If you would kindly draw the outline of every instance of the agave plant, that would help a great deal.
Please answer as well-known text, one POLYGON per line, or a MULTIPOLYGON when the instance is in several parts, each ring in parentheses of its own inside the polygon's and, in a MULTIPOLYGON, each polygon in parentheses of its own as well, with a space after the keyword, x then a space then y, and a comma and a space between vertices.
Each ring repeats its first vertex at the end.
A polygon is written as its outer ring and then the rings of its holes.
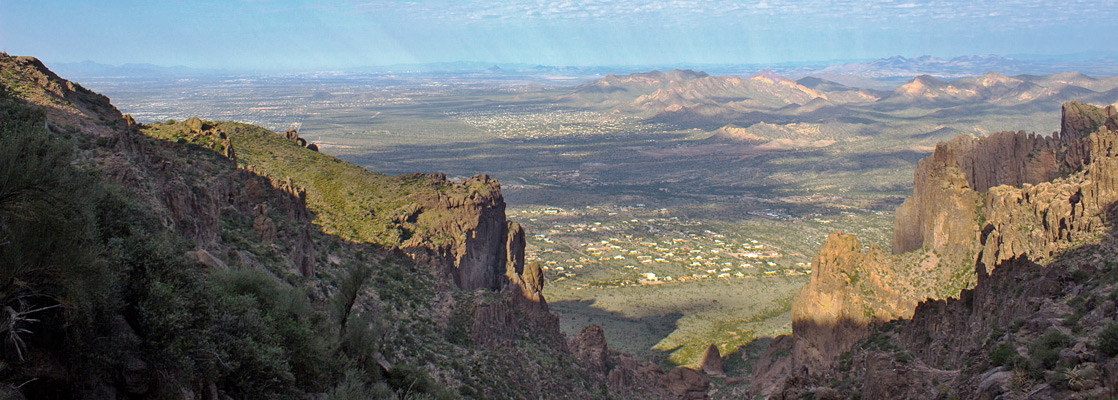
POLYGON ((18 302, 19 311, 10 306, 5 306, 0 317, 4 318, 0 322, 0 335, 4 335, 8 341, 14 348, 20 361, 24 361, 23 353, 26 347, 23 337, 34 333, 25 327, 40 320, 31 317, 32 314, 61 306, 61 304, 57 304, 40 308, 28 309, 27 303, 21 298, 18 302))

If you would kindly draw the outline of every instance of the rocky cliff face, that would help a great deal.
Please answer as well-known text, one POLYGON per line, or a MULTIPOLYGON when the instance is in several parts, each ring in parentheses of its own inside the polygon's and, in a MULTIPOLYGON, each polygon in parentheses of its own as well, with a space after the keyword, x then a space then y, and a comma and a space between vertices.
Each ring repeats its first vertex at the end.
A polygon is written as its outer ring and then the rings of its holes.
POLYGON ((879 279, 879 277, 863 276, 848 266, 858 266, 867 271, 883 264, 876 248, 864 249, 855 237, 838 233, 833 233, 812 261, 813 274, 810 282, 800 290, 792 306, 794 347, 793 356, 794 364, 809 371, 816 371, 828 365, 835 355, 848 350, 851 345, 862 337, 862 328, 872 320, 873 312, 866 312, 872 300, 863 296, 859 285, 861 279, 879 279))
MULTIPOLYGON (((262 397, 303 398, 333 397, 337 391, 355 398, 407 396, 502 398, 590 398, 608 392, 615 398, 672 398, 660 368, 607 349, 599 329, 596 339, 578 341, 579 349, 598 346, 608 361, 603 367, 571 352, 543 296, 544 278, 539 266, 524 261, 525 229, 507 219, 498 182, 482 174, 455 184, 440 174, 380 175, 308 149, 298 137, 284 137, 255 126, 193 118, 179 123, 138 124, 112 107, 107 99, 55 76, 35 59, 0 56, 0 103, 20 102, 43 108, 49 134, 67 135, 61 146, 76 145, 76 164, 95 169, 111 196, 105 218, 126 220, 127 232, 106 231, 90 241, 107 240, 113 252, 85 267, 128 278, 120 285, 104 285, 107 306, 79 318, 92 320, 91 334, 71 335, 58 317, 75 306, 41 295, 51 306, 34 310, 24 293, 0 292, 1 324, 25 336, 24 326, 34 326, 34 340, 15 342, 20 355, 0 351, 0 398, 199 398, 262 397), (123 349, 106 357, 70 350, 83 340, 123 349), (135 249, 137 267, 117 270, 115 264, 135 249), (94 369, 70 360, 82 357, 107 359, 94 369), (171 340, 186 349, 169 358, 162 350, 171 340), (138 224, 160 235, 130 232, 138 224), (248 360, 240 351, 264 356, 248 360)), ((673 384, 693 396, 705 396, 706 387, 692 376, 673 384)), ((41 117, 37 109, 25 118, 37 128, 41 117)))
MULTIPOLYGON (((505 203, 501 194, 499 183, 485 174, 465 179, 460 185, 446 182, 444 176, 442 184, 454 185, 458 189, 450 194, 440 192, 437 197, 426 199, 420 208, 406 218, 414 221, 431 216, 438 216, 430 235, 448 237, 447 243, 438 247, 438 251, 451 262, 450 275, 458 288, 468 290, 481 288, 498 289, 502 286, 502 279, 508 259, 509 225, 505 215, 505 203)), ((425 244, 423 240, 409 242, 406 246, 415 246, 425 244)))
MULTIPOLYGON (((1047 138, 1021 132, 1004 132, 978 139, 962 137, 938 145, 934 153, 920 162, 915 174, 913 195, 896 211, 893 255, 860 246, 855 238, 834 233, 813 260, 813 276, 793 302, 793 329, 790 365, 767 363, 796 375, 831 374, 840 356, 872 333, 874 324, 900 317, 927 322, 923 314, 936 307, 951 307, 952 300, 926 303, 917 308, 918 301, 959 296, 959 290, 977 285, 986 272, 1021 258, 1046 262, 1087 240, 1099 237, 1118 197, 1118 160, 1114 142, 1118 137, 1115 107, 1101 108, 1070 102, 1063 107, 1062 131, 1047 138)), ((958 352, 944 351, 923 360, 928 366, 958 368, 957 361, 964 358, 958 352)), ((754 385, 754 390, 765 395, 781 389, 772 383, 773 371, 764 367, 755 370, 755 380, 767 375, 754 385)), ((1006 293, 986 288, 976 294, 995 297, 1006 293)), ((943 327, 923 325, 922 334, 941 332, 943 327)), ((993 314, 1016 319, 1010 307, 993 314)), ((961 342, 943 342, 944 349, 957 349, 961 342)), ((966 327, 954 331, 962 341, 966 327)), ((861 360, 873 365, 873 357, 861 360)), ((967 290, 964 297, 977 295, 967 290)))
POLYGON ((525 231, 518 223, 506 220, 505 205, 498 181, 486 175, 473 176, 460 183, 449 183, 442 174, 432 176, 437 185, 451 186, 450 190, 438 192, 436 196, 420 199, 419 206, 410 208, 399 219, 401 223, 416 223, 423 219, 429 230, 404 243, 404 247, 415 251, 434 250, 445 262, 445 271, 457 288, 464 290, 486 289, 511 291, 517 298, 543 311, 548 310, 542 293, 544 284, 542 271, 537 263, 524 264, 525 231))
MULTIPOLYGON (((976 227, 979 221, 998 221, 997 216, 980 207, 1002 201, 999 197, 1009 194, 1004 190, 998 190, 999 195, 988 196, 990 189, 1003 185, 1018 188, 1033 186, 1078 173, 1091 174, 1083 168, 1093 161, 1103 161, 1109 157, 1110 137, 1096 135, 1097 128, 1113 123, 1114 108, 1097 109, 1078 103, 1067 103, 1062 110, 1062 127, 1059 133, 1046 137, 1020 132, 1001 132, 978 139, 962 136, 938 145, 933 155, 920 161, 914 175, 914 192, 896 212, 893 246, 894 254, 926 248, 956 262, 968 262, 978 255, 974 245, 973 232, 988 226, 976 227)), ((1084 176, 1083 180, 1098 181, 1103 176, 1084 176)), ((1060 191, 1047 187, 1040 192, 1060 191)), ((1108 195, 1091 193, 1095 197, 1108 195)))

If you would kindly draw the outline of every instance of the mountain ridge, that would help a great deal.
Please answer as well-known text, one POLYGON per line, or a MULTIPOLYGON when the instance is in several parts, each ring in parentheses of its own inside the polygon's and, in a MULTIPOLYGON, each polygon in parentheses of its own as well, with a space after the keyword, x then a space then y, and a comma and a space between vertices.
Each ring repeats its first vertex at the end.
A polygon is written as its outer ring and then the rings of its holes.
POLYGON ((935 152, 920 162, 914 174, 914 192, 896 212, 893 255, 872 246, 865 248, 853 236, 833 233, 813 260, 811 282, 802 289, 793 302, 793 333, 789 339, 777 340, 755 370, 753 392, 782 398, 823 390, 809 388, 823 376, 843 375, 858 382, 830 388, 850 395, 856 391, 876 397, 911 396, 935 385, 933 378, 949 385, 936 390, 962 397, 1010 393, 1009 378, 1015 373, 1026 374, 1020 385, 1048 398, 1089 397, 1107 393, 1118 369, 1107 364, 1113 355, 1087 345, 1075 345, 1075 355, 1062 364, 1034 349, 1020 356, 1035 358, 1004 365, 997 346, 1032 342, 1032 346, 1061 346, 1106 339, 1107 319, 1084 319, 1060 299, 1086 292, 1109 297, 1116 287, 1105 259, 1118 254, 1108 221, 1117 198, 1115 146, 1118 130, 1118 112, 1112 105, 1102 108, 1071 102, 1062 107, 1062 130, 1048 137, 1020 132, 1003 132, 978 139, 965 136, 938 145, 935 152), (1093 385, 1077 386, 1052 373, 1058 368, 1089 368, 1095 370, 1093 385), (901 350, 919 356, 907 371, 888 373, 888 365, 906 357, 901 350), (977 325, 991 336, 987 342, 966 342, 964 334, 977 325), (971 369, 951 349, 970 349, 968 356, 981 361, 971 369), (1030 295, 1020 299, 1008 297, 998 288, 1009 285, 1030 295), (1091 279, 1087 271, 1105 271, 1105 278, 1091 279), (1009 327, 1015 319, 1028 320, 1025 326, 1009 327), (1019 337, 1000 335, 1017 328, 1019 337), (952 321, 945 332, 938 321, 952 321), (850 360, 866 367, 851 370, 850 360), (983 382, 1002 371, 998 381, 983 382), (1067 337, 1073 328, 1082 333, 1067 337), (776 356, 786 350, 790 356, 776 356))
POLYGON ((434 398, 616 397, 621 398, 670 398, 671 378, 658 367, 615 352, 606 352, 611 364, 603 370, 591 369, 574 342, 568 344, 542 294, 544 282, 537 264, 523 262, 524 229, 505 217, 499 182, 482 175, 455 184, 440 174, 380 175, 319 153, 296 134, 277 134, 252 125, 195 119, 143 125, 114 109, 108 99, 58 77, 34 58, 0 55, 0 109, 7 117, 0 122, 6 162, 0 187, 0 304, 6 307, 0 388, 4 398, 396 398, 418 395, 434 398), (10 182, 24 182, 54 194, 47 198, 35 197, 37 190, 8 192, 10 182), (52 260, 70 256, 62 269, 52 260))

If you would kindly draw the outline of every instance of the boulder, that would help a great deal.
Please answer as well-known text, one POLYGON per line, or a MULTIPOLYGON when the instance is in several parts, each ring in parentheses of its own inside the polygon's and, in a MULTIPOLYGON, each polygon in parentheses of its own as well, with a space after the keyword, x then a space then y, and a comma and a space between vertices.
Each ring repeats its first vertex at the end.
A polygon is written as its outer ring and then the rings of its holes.
POLYGON ((191 133, 200 134, 203 132, 204 125, 202 121, 197 117, 193 117, 188 119, 183 123, 190 129, 191 133))
POLYGON ((187 258, 197 263, 197 264, 216 269, 228 269, 228 266, 221 260, 216 257, 205 249, 198 249, 193 251, 189 251, 184 254, 188 257, 187 258))
POLYGON ((684 367, 676 367, 669 372, 665 378, 665 383, 669 391, 682 399, 691 400, 702 400, 708 397, 707 392, 709 388, 709 379, 703 374, 690 368, 684 367))
POLYGON ((1013 372, 1007 371, 999 371, 984 377, 977 387, 976 394, 976 399, 994 399, 1007 391, 1013 378, 1013 372))

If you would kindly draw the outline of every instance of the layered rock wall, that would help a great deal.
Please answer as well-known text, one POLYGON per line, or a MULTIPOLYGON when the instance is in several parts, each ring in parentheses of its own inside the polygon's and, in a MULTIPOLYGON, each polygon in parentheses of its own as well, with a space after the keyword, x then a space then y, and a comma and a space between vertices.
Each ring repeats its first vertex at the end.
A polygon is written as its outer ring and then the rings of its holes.
MULTIPOLYGON (((1021 257, 1040 259, 1052 256, 1060 250, 1099 233, 1118 198, 1118 113, 1113 106, 1102 108, 1070 102, 1063 107, 1062 131, 1047 138, 1021 132, 1003 132, 983 138, 960 137, 938 145, 934 153, 919 162, 914 178, 914 192, 896 212, 892 255, 860 245, 855 237, 833 233, 813 261, 811 281, 801 290, 792 304, 793 324, 791 366, 780 367, 796 373, 818 374, 833 366, 836 358, 868 333, 866 326, 872 322, 911 317, 920 301, 958 296, 960 290, 974 285, 981 272, 1021 257)), ((755 369, 755 377, 773 375, 763 368, 755 369)), ((944 303, 926 303, 925 308, 951 305, 951 299, 944 303)), ((774 387, 761 381, 756 387, 774 387)))
MULTIPOLYGON (((932 155, 920 161, 914 175, 914 193, 896 211, 892 252, 901 253, 926 248, 951 261, 965 263, 978 260, 979 250, 986 242, 976 243, 974 239, 981 239, 975 232, 989 233, 990 226, 978 226, 980 222, 1004 222, 1004 210, 983 209, 984 205, 996 206, 1005 204, 1037 201, 1045 204, 1049 194, 1071 191, 1069 200, 1079 200, 1074 194, 1076 188, 1062 187, 1058 183, 1038 189, 1030 189, 1042 197, 1021 196, 1021 201, 1014 198, 1013 190, 999 188, 993 197, 990 190, 1004 185, 1014 188, 1032 187, 1064 177, 1077 180, 1076 174, 1087 174, 1079 180, 1105 182, 1108 178, 1084 168, 1100 161, 1099 169, 1109 162, 1115 125, 1113 105, 1102 109, 1080 103, 1066 103, 1062 109, 1061 132, 1047 137, 1021 132, 1001 132, 977 139, 965 135, 938 145, 932 155)), ((1086 194, 1092 203, 1107 203, 1106 192, 1112 188, 1104 187, 1086 194)), ((1055 239, 1061 239, 1060 225, 1042 226, 1055 239)), ((1007 253, 1001 258, 984 260, 990 265, 1023 253, 1007 253)), ((1042 211, 1038 216, 1043 220, 1050 217, 1042 211)), ((1081 225, 1078 230, 1089 230, 1089 226, 1081 225)), ((1036 209, 1048 209, 1042 205, 1036 205, 1036 209)))

